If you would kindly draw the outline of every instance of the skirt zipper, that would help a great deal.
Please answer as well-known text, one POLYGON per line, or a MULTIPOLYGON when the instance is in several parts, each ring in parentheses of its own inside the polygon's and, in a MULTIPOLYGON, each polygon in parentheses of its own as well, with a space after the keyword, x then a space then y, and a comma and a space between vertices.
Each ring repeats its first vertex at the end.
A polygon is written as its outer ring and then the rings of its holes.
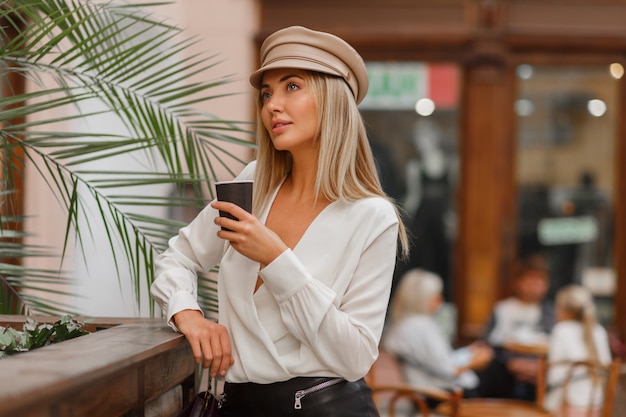
POLYGON ((320 390, 329 387, 345 380, 342 378, 334 378, 329 380, 328 380, 307 389, 303 390, 298 390, 295 394, 295 398, 294 409, 301 409, 302 407, 301 403, 301 399, 306 395, 320 390))

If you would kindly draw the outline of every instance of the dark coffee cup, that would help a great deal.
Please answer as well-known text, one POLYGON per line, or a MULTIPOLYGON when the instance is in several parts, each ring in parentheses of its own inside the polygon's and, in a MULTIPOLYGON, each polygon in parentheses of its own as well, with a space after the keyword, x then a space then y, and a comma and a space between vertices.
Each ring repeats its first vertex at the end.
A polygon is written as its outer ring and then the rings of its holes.
MULTIPOLYGON (((230 202, 235 204, 250 213, 252 212, 252 200, 253 180, 233 180, 231 181, 221 181, 215 183, 217 199, 220 201, 230 202)), ((219 210, 220 217, 226 217, 234 220, 238 220, 237 218, 226 212, 219 210)), ((229 230, 229 229, 222 227, 222 230, 229 230)))

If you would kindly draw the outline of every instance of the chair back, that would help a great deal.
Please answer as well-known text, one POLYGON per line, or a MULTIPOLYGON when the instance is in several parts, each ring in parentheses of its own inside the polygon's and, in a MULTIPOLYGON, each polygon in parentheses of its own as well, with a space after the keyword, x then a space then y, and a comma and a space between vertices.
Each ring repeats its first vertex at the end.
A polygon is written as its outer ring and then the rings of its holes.
POLYGON ((554 387, 547 386, 545 377, 550 368, 554 366, 566 366, 564 379, 559 383, 557 388, 562 390, 561 396, 562 398, 557 415, 564 417, 576 416, 585 417, 611 417, 614 404, 616 388, 618 384, 621 362, 620 358, 615 358, 610 364, 605 365, 592 361, 570 361, 548 362, 544 359, 540 359, 539 370, 539 376, 537 386, 537 404, 543 406, 547 392, 554 387), (568 403, 568 393, 572 386, 582 378, 589 380, 591 384, 589 395, 589 404, 585 409, 581 409, 568 403), (602 397, 598 401, 590 401, 596 394, 602 397))
POLYGON ((438 403, 437 410, 445 410, 445 415, 451 417, 458 417, 459 403, 464 393, 460 388, 450 391, 434 387, 418 386, 405 383, 398 360, 394 355, 381 349, 377 359, 365 379, 373 391, 376 404, 382 415, 390 417, 413 415, 428 417, 433 413, 431 409, 433 403, 438 403), (403 405, 404 409, 400 412, 403 405))

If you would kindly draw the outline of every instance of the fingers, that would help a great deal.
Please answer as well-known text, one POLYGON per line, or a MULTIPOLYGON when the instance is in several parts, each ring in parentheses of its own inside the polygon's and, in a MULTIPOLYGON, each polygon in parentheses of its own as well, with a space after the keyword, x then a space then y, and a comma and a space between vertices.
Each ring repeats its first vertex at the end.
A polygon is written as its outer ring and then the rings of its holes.
POLYGON ((227 338, 221 337, 215 337, 211 339, 211 347, 212 359, 209 364, 210 368, 210 375, 213 377, 220 376, 224 376, 229 367, 235 362, 231 355, 230 344, 227 338))
POLYGON ((202 353, 202 348, 200 347, 200 343, 192 343, 188 336, 187 339, 192 349, 194 360, 199 365, 202 361, 203 354, 202 353))
POLYGON ((181 324, 179 326, 180 331, 184 334, 191 347, 195 362, 202 365, 205 369, 210 368, 210 375, 215 378, 217 375, 224 376, 229 367, 234 363, 232 356, 228 333, 225 327, 205 318, 191 317, 188 322, 182 319, 185 317, 181 315, 176 322, 181 324))
POLYGON ((254 216, 235 204, 226 202, 215 201, 210 205, 216 209, 228 213, 236 218, 234 219, 229 218, 222 215, 215 218, 213 223, 225 229, 218 233, 218 236, 226 240, 230 240, 238 236, 238 235, 233 232, 248 234, 252 226, 250 221, 255 219, 254 216))
POLYGON ((215 224, 224 228, 219 233, 218 231, 218 236, 226 240, 230 241, 238 237, 241 238, 242 234, 246 234, 250 228, 246 224, 238 220, 234 220, 226 217, 217 217, 213 220, 215 224))
MULTIPOLYGON (((214 360, 214 353, 211 347, 211 343, 210 338, 202 338, 200 342, 201 347, 202 351, 202 367, 206 369, 210 367, 214 360)), ((198 360, 197 363, 201 363, 198 360)), ((211 376, 215 376, 212 374, 211 372, 211 376)))
POLYGON ((229 241, 232 247, 243 255, 254 261, 264 265, 267 265, 288 248, 278 235, 264 225, 253 215, 231 203, 221 202, 214 202, 210 205, 216 209, 230 212, 234 216, 239 218, 239 221, 219 216, 214 219, 215 224, 229 230, 219 230, 216 235, 222 239, 229 241))
POLYGON ((216 372, 219 372, 219 376, 224 376, 229 367, 234 363, 234 358, 232 357, 230 345, 228 338, 224 339, 220 338, 220 345, 219 349, 221 354, 221 360, 219 366, 216 366, 216 372))
POLYGON ((239 206, 233 203, 221 201, 215 201, 211 203, 211 207, 217 210, 229 213, 236 218, 241 220, 250 214, 245 210, 239 206))

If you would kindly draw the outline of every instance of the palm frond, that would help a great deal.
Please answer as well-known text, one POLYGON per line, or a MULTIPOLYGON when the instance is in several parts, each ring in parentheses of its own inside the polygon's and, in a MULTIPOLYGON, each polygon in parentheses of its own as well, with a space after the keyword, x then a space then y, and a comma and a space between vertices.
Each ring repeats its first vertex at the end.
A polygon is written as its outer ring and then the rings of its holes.
MULTIPOLYGON (((141 281, 152 283, 154 257, 181 223, 145 214, 139 209, 149 206, 167 210, 176 207, 196 210, 207 202, 206 185, 215 180, 219 171, 237 172, 245 161, 233 150, 233 146, 252 148, 250 126, 241 122, 226 120, 193 108, 199 103, 222 98, 225 94, 214 92, 232 81, 232 75, 215 76, 220 64, 219 56, 190 53, 190 48, 199 42, 148 9, 161 3, 135 4, 81 0, 25 0, 2 2, 0 21, 4 22, 0 35, 0 64, 4 69, 1 82, 16 94, 0 98, 0 150, 9 170, 18 170, 25 157, 53 191, 56 199, 67 212, 63 254, 73 238, 81 248, 84 239, 93 237, 90 227, 82 224, 102 223, 121 278, 129 274, 134 283, 138 304, 141 299, 141 281), (122 156, 138 162, 132 171, 90 169, 90 164, 116 166, 115 161, 122 156), (91 129, 102 116, 114 117, 122 128, 114 131, 91 129), (27 93, 20 93, 15 81, 28 80, 35 88, 27 93), (163 184, 172 188, 172 194, 161 196, 163 184), (190 197, 183 194, 189 183, 194 194, 190 197), (89 205, 97 207, 95 214, 89 205)), ((25 287, 29 270, 24 269, 19 283, 25 287)))
MULTIPOLYGON (((57 256, 52 252, 51 248, 20 243, 20 240, 26 237, 27 233, 19 230, 3 228, 0 233, 0 314, 14 313, 21 314, 57 314, 61 312, 73 313, 72 307, 58 300, 64 297, 76 296, 72 290, 73 280, 66 274, 55 270, 36 268, 26 268, 18 264, 7 262, 11 260, 29 258, 51 258, 57 256), (41 296, 42 294, 54 294, 62 297, 41 296)), ((4 216, 3 221, 19 224, 26 219, 19 217, 14 218, 4 216)))

